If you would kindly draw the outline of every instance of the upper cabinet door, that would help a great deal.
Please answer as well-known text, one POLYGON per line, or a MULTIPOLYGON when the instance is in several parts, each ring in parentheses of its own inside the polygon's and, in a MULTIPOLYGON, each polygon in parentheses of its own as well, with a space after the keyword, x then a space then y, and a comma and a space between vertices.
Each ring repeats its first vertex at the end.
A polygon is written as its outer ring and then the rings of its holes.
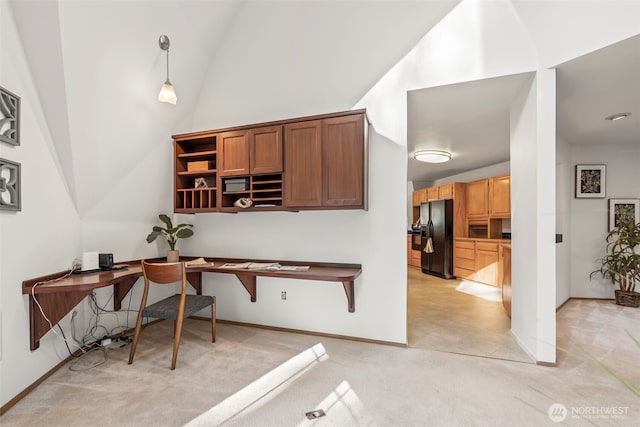
POLYGON ((489 196, 490 194, 490 216, 498 218, 508 218, 511 216, 510 205, 510 175, 500 176, 492 177, 490 181, 489 196))
POLYGON ((467 216, 471 219, 482 219, 488 217, 488 179, 483 179, 475 181, 466 184, 467 195, 466 199, 467 203, 467 216))
POLYGON ((364 186, 365 174, 364 115, 353 115, 326 119, 322 121, 322 132, 323 145, 322 149, 323 177, 323 206, 342 206, 365 207, 365 190, 364 186))
POLYGON ((220 176, 246 175, 249 174, 249 146, 248 131, 233 131, 220 134, 219 153, 220 162, 219 169, 220 176))
POLYGON ((284 185, 285 207, 319 207, 322 203, 322 153, 321 120, 314 120, 285 125, 285 147, 284 151, 285 159, 284 185))
POLYGON ((272 126, 253 129, 249 130, 250 156, 250 174, 279 173, 283 171, 283 154, 282 131, 282 126, 272 126))

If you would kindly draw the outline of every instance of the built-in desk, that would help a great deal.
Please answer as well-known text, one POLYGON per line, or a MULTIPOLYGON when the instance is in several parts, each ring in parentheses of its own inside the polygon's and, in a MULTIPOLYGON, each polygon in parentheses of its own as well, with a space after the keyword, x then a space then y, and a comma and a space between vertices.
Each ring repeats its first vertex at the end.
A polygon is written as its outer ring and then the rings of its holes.
MULTIPOLYGON (((127 269, 81 274, 72 274, 65 277, 69 270, 22 281, 22 293, 29 295, 30 335, 30 348, 35 351, 39 346, 39 340, 57 323, 88 295, 95 289, 114 285, 114 310, 120 310, 122 301, 142 274, 140 259, 115 265, 128 265, 127 269), (51 323, 51 325, 41 314, 38 303, 51 323)), ((355 312, 355 292, 354 281, 362 273, 361 264, 328 263, 287 261, 234 259, 230 258, 204 258, 210 264, 187 267, 187 278, 198 294, 201 294, 202 272, 235 274, 250 295, 251 302, 257 302, 257 287, 256 278, 260 276, 321 281, 342 282, 347 299, 349 312, 355 312), (311 267, 306 271, 276 271, 220 268, 224 263, 240 263, 242 262, 277 262, 283 265, 302 265, 311 267)), ((161 262, 165 259, 154 259, 147 261, 161 262)), ((184 262, 195 258, 183 257, 184 262)))

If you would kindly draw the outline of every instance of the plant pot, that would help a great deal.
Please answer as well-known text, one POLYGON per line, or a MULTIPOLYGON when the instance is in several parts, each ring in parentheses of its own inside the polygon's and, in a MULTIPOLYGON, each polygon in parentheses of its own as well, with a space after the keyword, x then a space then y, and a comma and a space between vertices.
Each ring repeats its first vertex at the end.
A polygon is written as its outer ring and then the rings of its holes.
POLYGON ((179 251, 177 250, 169 250, 167 253, 167 262, 179 262, 179 251))
POLYGON ((615 290, 616 304, 619 305, 631 307, 640 307, 640 293, 636 292, 632 292, 617 290, 615 290))

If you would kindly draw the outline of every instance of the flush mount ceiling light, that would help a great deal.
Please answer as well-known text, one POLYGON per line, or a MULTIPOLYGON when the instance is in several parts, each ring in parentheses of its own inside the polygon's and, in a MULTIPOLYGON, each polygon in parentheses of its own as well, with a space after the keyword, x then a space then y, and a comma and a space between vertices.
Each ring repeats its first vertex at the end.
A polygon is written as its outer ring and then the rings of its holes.
POLYGON ((435 150, 422 150, 416 151, 413 155, 414 159, 422 162, 433 163, 443 163, 449 161, 451 158, 451 153, 445 151, 435 150))
POLYGON ((175 105, 177 101, 177 97, 174 89, 169 79, 169 52, 170 42, 169 38, 165 35, 161 35, 159 39, 159 45, 162 50, 166 51, 166 63, 167 65, 166 80, 162 86, 157 99, 161 102, 165 102, 170 103, 175 105))
POLYGON ((632 114, 628 112, 624 112, 626 113, 620 113, 609 116, 604 119, 606 120, 615 121, 623 119, 628 117, 632 114))

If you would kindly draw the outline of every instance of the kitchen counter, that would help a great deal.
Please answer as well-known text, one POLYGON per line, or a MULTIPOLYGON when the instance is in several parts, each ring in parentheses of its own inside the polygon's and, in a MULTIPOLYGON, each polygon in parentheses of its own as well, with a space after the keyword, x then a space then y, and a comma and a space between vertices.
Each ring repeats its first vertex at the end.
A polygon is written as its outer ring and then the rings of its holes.
POLYGON ((502 239, 480 238, 474 238, 460 237, 456 237, 455 240, 464 241, 481 242, 496 243, 509 244, 511 243, 511 239, 502 239))

